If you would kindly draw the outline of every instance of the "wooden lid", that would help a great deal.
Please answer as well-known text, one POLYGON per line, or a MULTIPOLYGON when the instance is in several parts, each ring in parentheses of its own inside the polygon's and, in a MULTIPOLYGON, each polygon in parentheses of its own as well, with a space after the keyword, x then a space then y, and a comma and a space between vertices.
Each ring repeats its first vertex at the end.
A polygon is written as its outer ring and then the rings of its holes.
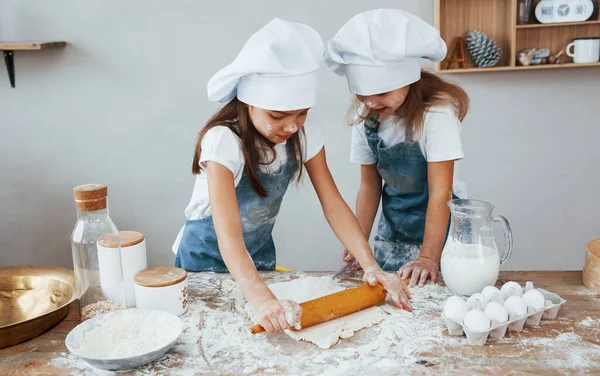
POLYGON ((74 196, 78 211, 87 212, 103 210, 107 208, 107 186, 96 184, 88 184, 86 185, 81 185, 74 188, 74 196))
POLYGON ((81 185, 74 188, 74 197, 76 201, 96 200, 107 197, 107 186, 98 184, 88 184, 86 185, 81 185))
MULTIPOLYGON (((144 240, 144 236, 141 232, 133 231, 120 231, 119 234, 120 240, 120 244, 121 248, 134 246, 140 243, 144 240)), ((119 248, 119 242, 113 234, 102 234, 98 239, 98 244, 105 248, 119 248)))
POLYGON ((173 267, 156 267, 143 270, 137 273, 134 279, 135 283, 141 286, 148 287, 161 287, 173 285, 182 282, 187 276, 187 272, 181 268, 173 267))

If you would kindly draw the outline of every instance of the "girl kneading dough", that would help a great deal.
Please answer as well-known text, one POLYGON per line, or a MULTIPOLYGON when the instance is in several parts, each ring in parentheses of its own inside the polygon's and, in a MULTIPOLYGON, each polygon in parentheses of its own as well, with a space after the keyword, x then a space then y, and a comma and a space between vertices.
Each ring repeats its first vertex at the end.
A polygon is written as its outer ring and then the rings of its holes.
MULTIPOLYGON (((353 125, 351 151, 351 161, 361 165, 361 180, 356 205, 356 214, 365 235, 369 236, 381 199, 382 211, 375 239, 374 251, 378 264, 385 270, 401 271, 402 278, 411 278, 410 286, 423 286, 428 278, 435 282, 438 274, 440 257, 447 234, 449 218, 448 201, 453 197, 464 196, 464 185, 454 177, 455 161, 464 158, 460 135, 461 121, 467 113, 468 96, 460 87, 446 82, 435 75, 421 70, 420 59, 425 58, 435 61, 443 61, 447 50, 438 30, 410 13, 394 9, 378 9, 359 14, 346 23, 328 44, 328 66, 336 73, 346 77, 349 89, 356 98, 350 112, 353 125)), ((344 256, 345 262, 352 262, 353 255, 345 251, 344 256)))

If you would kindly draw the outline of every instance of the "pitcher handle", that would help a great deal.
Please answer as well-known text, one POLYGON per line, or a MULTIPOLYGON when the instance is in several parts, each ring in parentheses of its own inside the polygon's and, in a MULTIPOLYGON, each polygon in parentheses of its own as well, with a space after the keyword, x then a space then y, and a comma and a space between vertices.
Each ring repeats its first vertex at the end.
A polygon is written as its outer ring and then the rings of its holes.
POLYGON ((504 217, 499 215, 493 217, 493 221, 501 223, 503 226, 505 238, 505 248, 504 252, 501 256, 500 263, 501 265, 505 263, 510 257, 513 249, 513 245, 512 232, 508 220, 504 217))

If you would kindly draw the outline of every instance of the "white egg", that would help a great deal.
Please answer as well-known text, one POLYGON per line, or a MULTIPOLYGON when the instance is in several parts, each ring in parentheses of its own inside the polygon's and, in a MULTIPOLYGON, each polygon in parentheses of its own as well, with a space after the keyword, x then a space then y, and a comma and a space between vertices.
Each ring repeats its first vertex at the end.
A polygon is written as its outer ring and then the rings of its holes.
POLYGON ((456 321, 462 323, 464 318, 468 311, 466 303, 461 297, 457 296, 450 296, 446 301, 444 305, 444 315, 448 318, 456 321))
POLYGON ((508 322, 508 313, 504 306, 498 302, 492 301, 486 307, 484 312, 490 319, 498 321, 500 324, 508 322))
POLYGON ((484 331, 490 329, 490 319, 482 310, 478 309, 474 309, 469 311, 466 315, 464 319, 464 325, 469 329, 475 331, 484 331))
POLYGON ((489 301, 491 301, 493 296, 500 293, 500 290, 494 286, 487 286, 482 290, 481 294, 488 298, 489 301))
POLYGON ((469 310, 471 310, 477 308, 483 310, 488 303, 489 303, 489 299, 482 294, 480 293, 476 293, 474 294, 468 298, 466 303, 469 310))
POLYGON ((517 317, 521 317, 527 315, 527 307, 522 297, 518 296, 511 296, 507 298, 504 304, 505 309, 508 311, 509 315, 517 317))
POLYGON ((501 287, 501 291, 505 293, 508 296, 514 295, 518 296, 522 296, 523 294, 523 290, 521 286, 517 282, 511 281, 506 283, 501 287), (514 291, 514 293, 510 293, 514 291))
POLYGON ((531 307, 536 311, 540 310, 540 309, 544 308, 545 303, 545 299, 541 292, 537 289, 533 289, 528 291, 522 297, 527 307, 531 307))

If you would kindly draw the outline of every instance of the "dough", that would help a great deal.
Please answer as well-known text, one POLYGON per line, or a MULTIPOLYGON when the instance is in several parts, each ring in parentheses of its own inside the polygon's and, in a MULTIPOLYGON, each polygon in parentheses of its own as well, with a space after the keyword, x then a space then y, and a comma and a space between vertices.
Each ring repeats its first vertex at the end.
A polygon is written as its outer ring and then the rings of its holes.
MULTIPOLYGON (((298 331, 287 330, 285 333, 295 340, 303 340, 313 343, 323 349, 328 349, 339 341, 340 338, 348 338, 353 336, 355 332, 361 329, 370 327, 381 322, 385 318, 386 314, 381 308, 376 306, 317 325, 298 331)), ((328 276, 323 277, 308 277, 296 279, 291 281, 272 284, 268 286, 278 299, 293 300, 300 303, 337 292, 345 289, 328 276)), ((246 309, 252 316, 252 307, 247 303, 246 309)))

